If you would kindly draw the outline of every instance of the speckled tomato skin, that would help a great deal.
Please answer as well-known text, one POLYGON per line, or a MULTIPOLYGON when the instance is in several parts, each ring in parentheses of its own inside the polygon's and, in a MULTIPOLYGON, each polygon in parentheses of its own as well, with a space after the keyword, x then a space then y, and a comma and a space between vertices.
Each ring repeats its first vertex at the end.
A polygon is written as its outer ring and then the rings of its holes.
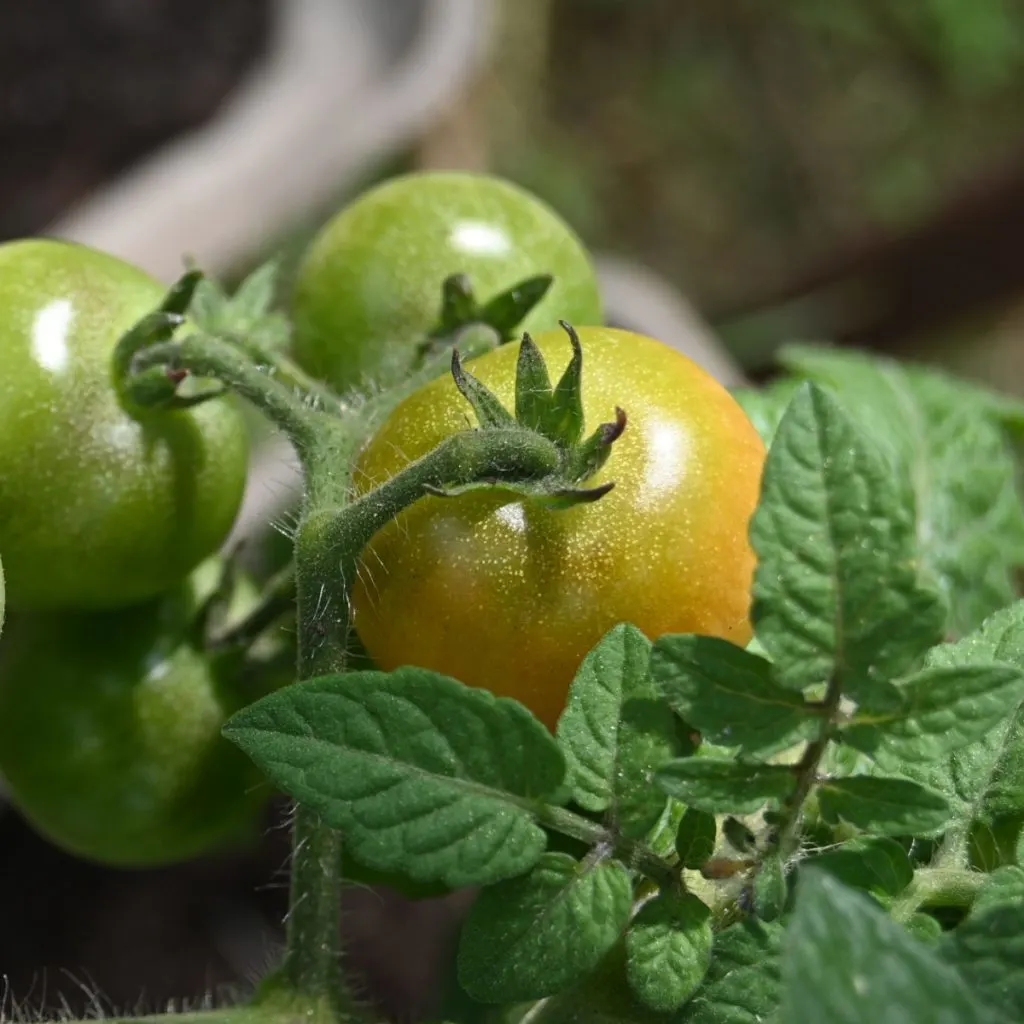
MULTIPOLYGON (((628 424, 605 466, 589 483, 616 482, 613 490, 599 501, 558 512, 479 491, 455 498, 424 497, 375 535, 365 552, 353 598, 355 628, 369 653, 383 670, 409 664, 429 668, 522 702, 552 729, 564 707, 567 690, 583 656, 613 625, 628 620, 653 639, 665 633, 698 633, 723 637, 743 646, 750 640, 749 597, 755 560, 746 532, 758 499, 765 449, 753 426, 728 392, 688 358, 652 339, 608 327, 579 330, 584 352, 583 394, 587 431, 614 418, 616 404, 627 410, 628 424)), ((354 480, 361 491, 389 477, 456 431, 475 425, 474 415, 447 376, 426 386, 400 405, 360 455, 354 480)), ((471 371, 512 409, 518 345, 510 344, 474 360, 471 371)), ((535 337, 555 380, 572 352, 565 334, 556 330, 535 337)))
POLYGON ((49 240, 21 240, 0 245, 0 548, 5 562, 8 604, 12 609, 101 608, 132 604, 173 586, 222 543, 233 523, 244 491, 249 443, 239 411, 227 401, 213 401, 186 411, 156 412, 137 422, 120 407, 112 382, 111 354, 121 334, 160 303, 166 288, 139 270, 115 258, 83 246, 49 240))
POLYGON ((342 391, 376 382, 385 383, 402 376, 415 356, 416 345, 436 326, 440 314, 442 280, 455 273, 468 273, 478 299, 483 302, 530 276, 551 272, 555 280, 550 290, 524 321, 521 329, 532 332, 555 328, 561 318, 577 324, 602 324, 602 306, 593 264, 579 239, 554 211, 521 188, 495 177, 457 172, 420 172, 391 179, 363 194, 334 217, 311 244, 297 277, 292 306, 295 358, 305 369, 342 391))

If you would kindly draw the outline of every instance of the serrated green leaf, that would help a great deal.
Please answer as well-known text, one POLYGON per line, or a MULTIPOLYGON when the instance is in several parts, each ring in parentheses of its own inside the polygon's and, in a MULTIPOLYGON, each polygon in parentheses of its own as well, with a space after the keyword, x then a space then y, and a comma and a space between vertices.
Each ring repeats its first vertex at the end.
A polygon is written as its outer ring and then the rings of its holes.
POLYGON ((422 882, 437 881, 452 887, 489 883, 527 871, 543 855, 546 835, 534 821, 530 809, 536 801, 561 802, 566 798, 563 756, 547 729, 519 704, 425 670, 404 667, 392 673, 357 672, 300 683, 275 692, 238 712, 223 730, 286 793, 320 813, 329 825, 345 832, 345 842, 359 862, 383 871, 396 871, 422 882))
POLYGON ((829 386, 888 451, 895 469, 913 489, 915 496, 918 548, 924 567, 937 579, 950 604, 950 628, 957 634, 976 627, 985 617, 1008 603, 1015 595, 1012 568, 1024 562, 1024 513, 1015 490, 1015 460, 1001 424, 1018 425, 1021 419, 1021 403, 932 370, 853 352, 808 346, 788 346, 781 352, 782 363, 801 375, 829 386))
POLYGON ((687 805, 712 813, 750 814, 759 809, 770 799, 783 800, 794 790, 795 777, 791 769, 783 766, 740 763, 730 760, 707 758, 685 758, 672 761, 657 773, 654 780, 667 793, 687 805))
POLYGON ((675 848, 682 867, 695 870, 700 868, 714 853, 717 835, 717 825, 715 815, 690 806, 684 813, 677 832, 675 848))
POLYGON ((990 903, 982 910, 975 909, 957 928, 942 937, 938 949, 943 960, 958 969, 964 980, 976 994, 988 1004, 1001 1010, 1007 1020, 1024 1021, 1024 903, 1018 898, 1012 902, 990 903))
MULTIPOLYGON (((1017 716, 1009 715, 989 729, 986 734, 940 761, 928 764, 908 762, 901 766, 901 774, 942 793, 952 808, 951 824, 966 830, 976 821, 1024 808, 1024 795, 1015 780, 1024 781, 1024 731, 1019 711, 1017 716)), ((950 668, 1001 663, 1024 671, 1024 602, 1017 602, 989 617, 978 630, 956 643, 940 645, 930 652, 927 661, 929 667, 950 668)))
POLYGON ((897 778, 884 778, 862 775, 829 780, 820 784, 816 790, 821 816, 832 825, 844 820, 859 828, 868 829, 880 835, 931 835, 948 823, 951 811, 948 803, 942 795, 910 780, 897 778))
POLYGON ((896 769, 905 761, 924 762, 936 761, 944 756, 981 738, 998 725, 1024 700, 1024 673, 1011 666, 992 664, 928 668, 899 683, 905 706, 895 712, 857 715, 851 725, 842 731, 845 741, 866 753, 883 768, 896 769))
POLYGON ((713 939, 709 908, 697 897, 688 893, 662 893, 645 905, 633 920, 626 935, 627 975, 632 990, 644 1005, 657 1012, 667 1013, 682 1007, 700 986, 709 966, 713 939))
POLYGON ((974 997, 955 970, 914 939, 867 896, 847 888, 824 872, 808 872, 801 882, 791 923, 787 930, 783 956, 784 991, 782 1020, 787 1024, 809 1024, 821 1021, 830 1024, 907 1024, 912 1021, 933 1024, 995 1024, 999 1017, 974 997))
POLYGON ((574 800, 588 811, 608 810, 617 827, 630 837, 640 838, 656 824, 666 805, 667 797, 649 783, 650 774, 668 762, 678 751, 676 730, 670 711, 658 701, 648 671, 651 642, 634 626, 621 623, 606 634, 584 659, 570 689, 566 710, 558 722, 557 735, 565 755, 574 800))
POLYGON ((762 922, 751 919, 729 927, 715 937, 711 961, 704 983, 696 996, 684 1009, 677 1024, 765 1024, 776 1019, 781 1000, 780 956, 783 931, 780 925, 762 922))
POLYGON ((895 703, 888 679, 909 672, 927 648, 940 639, 946 613, 938 595, 920 585, 915 566, 914 509, 909 492, 895 480, 887 460, 874 442, 827 393, 807 384, 797 394, 783 418, 765 466, 762 500, 751 524, 751 539, 759 558, 754 585, 753 617, 757 634, 773 660, 776 680, 794 691, 838 677, 847 696, 874 708, 895 703))
POLYGON ((473 998, 485 1003, 510 1002, 538 999, 563 990, 593 970, 617 942, 630 919, 633 886, 625 866, 613 860, 586 867, 564 853, 546 853, 530 873, 483 890, 470 912, 462 931, 458 966, 460 983, 473 998))
POLYGON ((773 680, 771 663, 719 638, 685 635, 667 635, 656 641, 651 656, 650 670, 654 684, 673 710, 711 742, 738 748, 742 755, 766 757, 812 737, 820 727, 820 721, 799 692, 781 686, 773 680))
POLYGON ((801 871, 809 869, 824 870, 847 886, 892 896, 898 895, 912 882, 914 875, 913 866, 904 848, 892 838, 878 836, 856 838, 840 846, 807 859, 801 866, 801 871))
POLYGON ((786 377, 775 381, 763 388, 736 388, 730 392, 744 410, 767 447, 771 445, 780 422, 789 404, 801 385, 801 379, 786 377))

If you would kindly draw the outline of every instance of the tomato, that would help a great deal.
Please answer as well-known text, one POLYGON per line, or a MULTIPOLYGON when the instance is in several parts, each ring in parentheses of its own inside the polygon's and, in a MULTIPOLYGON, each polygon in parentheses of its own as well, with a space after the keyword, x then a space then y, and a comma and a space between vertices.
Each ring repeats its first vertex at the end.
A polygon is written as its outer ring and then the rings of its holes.
MULTIPOLYGON (((206 565, 171 594, 132 609, 89 613, 12 613, 0 647, 0 770, 13 803, 37 830, 63 849, 100 863, 136 867, 173 863, 212 850, 252 826, 256 810, 269 793, 253 764, 220 734, 227 717, 247 702, 233 676, 238 664, 211 663, 188 635, 198 603, 209 583, 206 565)), ((251 589, 243 593, 241 610, 255 599, 251 589)))
POLYGON ((0 634, 2 634, 5 612, 5 583, 2 564, 0 562, 0 634))
POLYGON ((141 271, 113 257, 82 246, 49 240, 21 240, 0 245, 0 549, 4 556, 10 609, 99 608, 133 604, 175 585, 222 543, 233 523, 242 498, 248 459, 246 429, 236 407, 227 400, 215 400, 185 411, 155 412, 139 422, 121 409, 112 382, 111 353, 120 335, 160 303, 166 289, 141 271))
POLYGON ((415 358, 418 344, 437 325, 441 310, 441 285, 446 276, 467 273, 478 300, 486 301, 528 277, 548 273, 554 275, 553 286, 520 326, 530 332, 556 328, 559 318, 582 324, 602 323, 602 309, 594 268, 579 239, 554 211, 517 186, 497 178, 466 173, 424 172, 391 179, 362 195, 332 218, 311 245, 298 274, 292 304, 295 358, 305 369, 342 391, 374 381, 384 383, 401 377, 415 358))
MULTIPOLYGON (((616 405, 627 411, 628 423, 604 467, 586 485, 615 481, 614 489, 596 502, 558 511, 491 492, 422 498, 375 535, 365 553, 353 599, 355 628, 370 655, 383 670, 407 664, 429 668, 519 700, 553 729, 564 706, 567 689, 583 656, 615 623, 630 621, 651 637, 678 632, 722 636, 742 645, 750 641, 749 596, 755 559, 747 538, 748 522, 757 504, 765 449, 751 422, 724 388, 689 359, 653 339, 611 328, 583 328, 583 401, 587 432, 614 419, 616 405)), ((470 408, 447 376, 429 384, 401 403, 359 456, 355 484, 365 492, 473 421, 470 408)), ((512 409, 518 345, 506 345, 472 362, 472 372, 512 409)), ((556 330, 535 337, 555 381, 572 353, 565 333, 556 330)))

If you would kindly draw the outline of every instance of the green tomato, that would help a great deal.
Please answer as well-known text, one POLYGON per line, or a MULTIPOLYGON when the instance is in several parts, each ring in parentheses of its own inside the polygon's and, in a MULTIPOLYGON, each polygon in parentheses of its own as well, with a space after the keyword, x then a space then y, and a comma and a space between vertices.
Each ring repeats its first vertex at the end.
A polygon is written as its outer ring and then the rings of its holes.
POLYGON ((166 289, 141 271, 113 257, 82 246, 49 240, 21 240, 0 245, 0 548, 4 555, 11 609, 96 609, 135 604, 174 586, 223 542, 235 519, 243 495, 248 459, 248 438, 237 408, 227 400, 215 400, 185 411, 157 412, 137 421, 120 407, 112 382, 111 354, 121 334, 161 303, 166 289))
POLYGON ((552 209, 515 185, 490 176, 450 172, 422 172, 392 179, 370 190, 341 211, 323 228, 308 250, 296 282, 293 301, 294 357, 305 369, 342 391, 371 383, 386 384, 402 377, 415 360, 419 343, 439 323, 443 279, 458 272, 468 275, 478 301, 484 302, 530 276, 549 273, 555 277, 549 292, 520 325, 529 333, 555 328, 560 318, 578 324, 601 324, 602 306, 593 264, 578 237, 552 209))
MULTIPOLYGON (((208 593, 215 564, 207 563, 173 593, 132 609, 89 613, 12 613, 0 649, 0 767, 11 801, 34 827, 56 845, 83 858, 110 865, 140 867, 173 863, 208 852, 245 833, 269 792, 253 764, 220 734, 227 717, 247 702, 237 679, 238 661, 211 662, 191 637, 198 607, 208 593)), ((255 602, 254 588, 243 585, 232 607, 238 615, 255 602)))
MULTIPOLYGON (((748 525, 758 500, 766 448, 741 407, 717 381, 685 356, 654 339, 612 328, 581 328, 585 433, 614 420, 617 405, 625 410, 629 423, 604 466, 587 483, 588 488, 612 481, 615 487, 600 500, 557 510, 498 491, 474 491, 455 497, 422 497, 372 537, 352 593, 353 624, 370 657, 384 671, 408 664, 428 668, 521 702, 553 730, 564 707, 569 686, 585 654, 618 622, 631 622, 653 639, 667 633, 700 633, 745 645, 753 635, 748 615, 755 556, 748 539, 748 525)), ((473 414, 449 375, 432 381, 399 404, 359 456, 352 479, 357 491, 365 493, 473 422, 473 414)), ((519 346, 510 343, 473 361, 472 373, 509 409, 513 408, 519 346)), ((553 379, 557 380, 573 354, 564 330, 535 336, 553 379)))

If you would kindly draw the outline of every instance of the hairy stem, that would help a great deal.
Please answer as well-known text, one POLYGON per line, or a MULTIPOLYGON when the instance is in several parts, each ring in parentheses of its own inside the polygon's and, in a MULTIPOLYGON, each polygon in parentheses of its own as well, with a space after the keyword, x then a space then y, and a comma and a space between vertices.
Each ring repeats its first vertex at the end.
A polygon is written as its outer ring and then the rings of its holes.
POLYGON ((898 921, 905 922, 922 907, 949 907, 970 908, 988 877, 980 872, 958 869, 918 868, 912 882, 895 900, 891 908, 891 916, 898 921))
MULTIPOLYGON (((165 366, 173 370, 184 370, 198 377, 215 379, 257 407, 292 440, 303 464, 316 448, 325 430, 324 422, 330 419, 326 414, 317 412, 284 384, 263 373, 242 350, 223 341, 203 335, 190 335, 181 339, 154 345, 142 351, 135 359, 134 370, 138 372, 154 366, 165 366)), ((128 395, 132 393, 133 379, 126 381, 128 395)))

